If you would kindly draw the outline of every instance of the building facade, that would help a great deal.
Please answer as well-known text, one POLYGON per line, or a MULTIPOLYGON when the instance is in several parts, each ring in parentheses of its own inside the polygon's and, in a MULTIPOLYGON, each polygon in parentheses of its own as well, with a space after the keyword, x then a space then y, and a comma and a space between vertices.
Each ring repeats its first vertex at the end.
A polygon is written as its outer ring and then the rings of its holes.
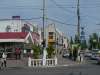
POLYGON ((33 31, 32 32, 37 29, 36 26, 37 28, 36 24, 35 24, 30 21, 29 22, 21 19, 20 16, 12 16, 12 18, 10 19, 0 20, 0 32, 21 32, 23 30, 21 29, 25 29, 25 27, 28 27, 27 30, 33 31), (28 28, 29 28, 30 29, 28 29, 28 28), (23 28, 23 27, 24 27, 24 28, 23 28))
POLYGON ((55 24, 49 24, 46 28, 45 32, 46 31, 45 33, 46 43, 48 46, 51 45, 57 49, 57 52, 59 52, 65 48, 66 50, 68 46, 68 42, 67 37, 66 39, 63 33, 62 35, 62 32, 55 27, 55 24))

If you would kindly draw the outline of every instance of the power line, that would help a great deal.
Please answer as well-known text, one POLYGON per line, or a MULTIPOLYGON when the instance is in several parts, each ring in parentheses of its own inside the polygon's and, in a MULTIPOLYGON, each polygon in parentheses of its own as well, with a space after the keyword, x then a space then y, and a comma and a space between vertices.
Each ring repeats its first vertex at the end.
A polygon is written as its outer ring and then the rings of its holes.
MULTIPOLYGON (((54 0, 50 0, 56 7, 66 12, 68 12, 70 13, 68 14, 73 13, 71 10, 61 7, 63 6, 59 4, 54 0)), ((52 7, 52 6, 51 5, 51 7, 52 7)), ((68 13, 66 13, 66 14, 67 14, 68 13)), ((72 16, 72 15, 71 14, 71 16, 72 16)))
MULTIPOLYGON (((18 20, 30 20, 37 19, 41 19, 41 17, 36 17, 38 18, 23 18, 18 20)), ((15 19, 10 19, 4 18, 6 19, 0 19, 0 21, 10 20, 14 20, 15 19)))
POLYGON ((45 18, 48 20, 52 21, 65 25, 74 26, 78 26, 74 24, 69 24, 62 22, 61 21, 50 18, 45 18))
POLYGON ((58 4, 55 0, 49 0, 51 1, 59 8, 65 11, 67 10, 61 6, 63 5, 58 4))
POLYGON ((34 7, 29 7, 20 6, 16 7, 0 7, 0 9, 33 9, 42 10, 40 8, 34 7))

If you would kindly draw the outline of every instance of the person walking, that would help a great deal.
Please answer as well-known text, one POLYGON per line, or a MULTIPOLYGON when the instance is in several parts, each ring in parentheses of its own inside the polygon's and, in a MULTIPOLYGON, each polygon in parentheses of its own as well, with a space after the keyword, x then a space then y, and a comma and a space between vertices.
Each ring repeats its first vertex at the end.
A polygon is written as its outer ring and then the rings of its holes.
POLYGON ((82 53, 80 53, 80 62, 83 62, 83 58, 84 58, 82 53))
POLYGON ((6 60, 7 56, 6 53, 4 53, 2 54, 1 63, 1 67, 7 67, 7 60, 6 62, 7 58, 6 60))
POLYGON ((15 51, 16 60, 21 58, 21 49, 20 48, 16 48, 15 51))

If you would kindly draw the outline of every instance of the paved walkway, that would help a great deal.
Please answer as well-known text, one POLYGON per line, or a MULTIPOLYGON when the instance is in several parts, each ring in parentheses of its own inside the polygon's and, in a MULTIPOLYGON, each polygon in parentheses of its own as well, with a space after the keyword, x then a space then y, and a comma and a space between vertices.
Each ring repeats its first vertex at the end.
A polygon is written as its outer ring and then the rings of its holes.
POLYGON ((26 57, 25 59, 17 60, 7 60, 7 67, 27 67, 27 63, 28 59, 26 57))
POLYGON ((64 58, 60 55, 59 57, 58 55, 58 65, 64 66, 68 66, 73 65, 83 64, 84 63, 79 63, 69 59, 70 58, 64 58))
MULTIPOLYGON (((24 58, 20 60, 7 60, 7 67, 28 67, 28 58, 24 58)), ((84 62, 82 63, 75 62, 67 58, 62 58, 64 57, 60 56, 58 58, 58 63, 57 67, 60 66, 73 66, 81 64, 84 64, 84 62)))

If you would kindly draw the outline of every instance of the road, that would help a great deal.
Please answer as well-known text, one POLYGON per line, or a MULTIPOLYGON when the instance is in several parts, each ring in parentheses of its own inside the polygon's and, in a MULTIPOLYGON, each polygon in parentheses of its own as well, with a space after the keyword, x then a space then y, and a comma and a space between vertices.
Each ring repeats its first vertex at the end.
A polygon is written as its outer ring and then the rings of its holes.
POLYGON ((65 66, 61 67, 61 66, 56 67, 42 68, 24 68, 19 67, 17 68, 18 67, 13 68, 15 67, 11 68, 12 67, 4 69, 0 71, 0 75, 100 75, 100 65, 92 64, 86 64, 88 65, 84 64, 85 65, 80 64, 82 65, 70 66, 65 67, 67 66, 63 67, 65 66))
POLYGON ((7 64, 9 64, 7 68, 0 70, 0 75, 100 75, 100 65, 97 65, 95 60, 84 59, 86 60, 85 63, 79 64, 77 64, 77 63, 70 60, 66 58, 59 57, 59 64, 61 65, 54 67, 37 67, 33 68, 25 67, 25 63, 23 66, 23 63, 20 61, 13 61, 15 60, 8 61, 9 63, 7 64), (61 66, 62 64, 66 65, 67 64, 70 66, 61 66), (70 65, 71 64, 73 65, 70 65))

